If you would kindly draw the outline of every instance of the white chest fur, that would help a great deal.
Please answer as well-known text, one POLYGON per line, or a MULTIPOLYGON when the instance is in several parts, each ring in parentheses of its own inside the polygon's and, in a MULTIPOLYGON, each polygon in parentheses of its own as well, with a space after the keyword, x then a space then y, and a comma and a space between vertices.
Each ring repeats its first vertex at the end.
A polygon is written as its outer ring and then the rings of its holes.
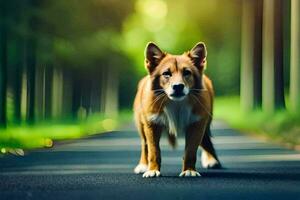
POLYGON ((163 109, 163 113, 159 114, 150 114, 147 119, 153 123, 164 125, 168 130, 169 134, 172 134, 176 136, 181 133, 184 133, 187 126, 190 124, 200 120, 200 116, 192 113, 191 107, 186 101, 174 102, 172 101, 167 104, 163 109))

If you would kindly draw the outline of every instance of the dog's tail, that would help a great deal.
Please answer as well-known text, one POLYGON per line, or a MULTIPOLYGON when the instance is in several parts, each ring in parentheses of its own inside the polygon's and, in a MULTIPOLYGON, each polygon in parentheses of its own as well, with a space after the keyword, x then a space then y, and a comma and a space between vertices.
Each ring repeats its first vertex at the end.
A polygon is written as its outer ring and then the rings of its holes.
POLYGON ((168 134, 168 139, 169 143, 172 147, 174 150, 177 146, 177 138, 175 134, 168 134))

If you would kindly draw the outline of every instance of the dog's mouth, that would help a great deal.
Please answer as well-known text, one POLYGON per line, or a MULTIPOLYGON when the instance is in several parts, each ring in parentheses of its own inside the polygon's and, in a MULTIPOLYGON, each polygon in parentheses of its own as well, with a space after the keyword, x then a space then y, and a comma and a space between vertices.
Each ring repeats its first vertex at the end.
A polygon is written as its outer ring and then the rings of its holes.
POLYGON ((173 93, 169 95, 168 94, 169 99, 176 101, 180 101, 184 99, 186 96, 187 95, 182 92, 178 93, 179 92, 175 92, 173 93))
POLYGON ((175 98, 179 98, 186 95, 182 92, 174 92, 171 94, 169 95, 175 98))

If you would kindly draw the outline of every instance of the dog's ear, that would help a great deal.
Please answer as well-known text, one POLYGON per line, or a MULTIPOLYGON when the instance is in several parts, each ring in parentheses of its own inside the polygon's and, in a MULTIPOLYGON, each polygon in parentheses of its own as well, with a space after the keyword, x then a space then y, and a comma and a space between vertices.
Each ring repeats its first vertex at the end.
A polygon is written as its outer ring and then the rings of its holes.
POLYGON ((150 74, 154 71, 155 68, 165 56, 166 54, 160 50, 160 49, 157 45, 152 42, 149 42, 146 47, 145 50, 145 65, 147 69, 150 74))
POLYGON ((199 42, 188 52, 188 56, 190 57, 194 64, 197 68, 202 70, 206 66, 206 62, 207 52, 205 44, 203 42, 199 42))

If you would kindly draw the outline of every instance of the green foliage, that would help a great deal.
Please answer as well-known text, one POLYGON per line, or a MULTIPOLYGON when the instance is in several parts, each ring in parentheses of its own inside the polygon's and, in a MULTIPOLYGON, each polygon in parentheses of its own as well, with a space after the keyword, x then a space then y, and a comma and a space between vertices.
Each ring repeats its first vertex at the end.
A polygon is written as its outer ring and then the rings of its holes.
POLYGON ((146 73, 143 66, 144 59, 143 50, 148 41, 154 41, 164 50, 174 54, 178 54, 189 50, 199 41, 204 41, 208 49, 208 65, 207 72, 214 82, 217 95, 234 94, 238 94, 239 87, 240 25, 240 1, 232 0, 225 3, 217 0, 204 1, 180 0, 175 2, 170 0, 165 1, 161 0, 137 0, 135 7, 135 12, 125 21, 123 34, 124 36, 124 50, 134 61, 135 68, 141 75, 146 73))
POLYGON ((252 134, 254 133, 261 136, 265 136, 270 139, 278 142, 285 143, 293 147, 299 145, 300 141, 300 115, 291 113, 287 110, 280 110, 273 114, 268 114, 260 110, 256 110, 251 112, 246 113, 241 110, 240 105, 240 101, 238 96, 233 96, 231 97, 217 97, 215 104, 215 109, 214 114, 215 118, 224 120, 230 124, 233 127, 252 134))
POLYGON ((107 118, 100 114, 96 114, 89 116, 86 120, 77 122, 70 120, 66 123, 67 120, 56 122, 46 122, 33 126, 23 125, 19 126, 15 126, 11 125, 4 129, 0 129, 1 132, 0 137, 0 149, 12 149, 16 148, 27 149, 47 147, 53 147, 53 141, 56 141, 70 139, 75 139, 103 132, 115 130, 122 125, 131 123, 132 119, 132 113, 125 110, 120 113, 119 117, 113 118, 107 118))
POLYGON ((86 1, 74 0, 64 1, 43 1, 40 6, 40 14, 39 18, 42 23, 40 27, 41 38, 47 38, 52 41, 53 47, 53 54, 56 61, 66 67, 73 67, 85 69, 87 67, 99 67, 97 63, 99 63, 106 59, 113 57, 123 60, 120 45, 120 36, 123 20, 131 13, 133 2, 131 1, 120 1, 116 0, 110 1, 96 0, 86 1))

